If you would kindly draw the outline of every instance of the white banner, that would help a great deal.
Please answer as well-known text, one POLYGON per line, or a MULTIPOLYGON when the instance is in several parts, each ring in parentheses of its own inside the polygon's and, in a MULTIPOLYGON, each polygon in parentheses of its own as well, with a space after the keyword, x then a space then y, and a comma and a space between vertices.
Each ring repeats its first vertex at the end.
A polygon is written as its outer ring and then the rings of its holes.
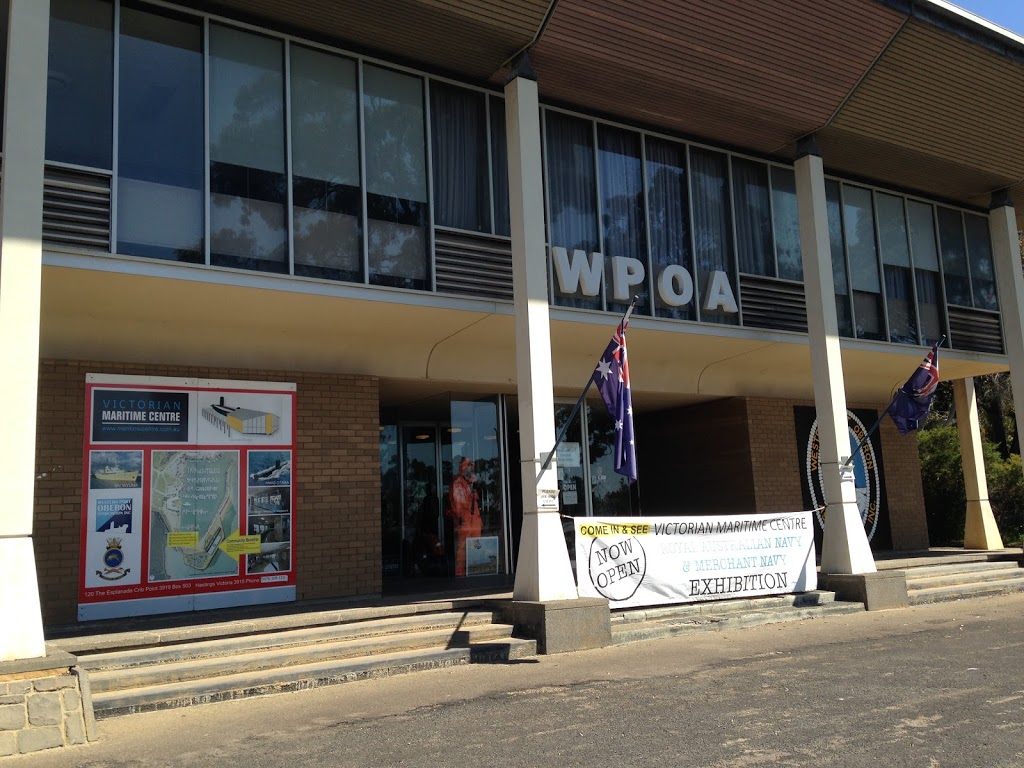
POLYGON ((813 528, 810 512, 718 516, 630 518, 574 518, 578 586, 580 597, 603 597, 610 601, 611 608, 633 607, 811 591, 817 588, 813 528))

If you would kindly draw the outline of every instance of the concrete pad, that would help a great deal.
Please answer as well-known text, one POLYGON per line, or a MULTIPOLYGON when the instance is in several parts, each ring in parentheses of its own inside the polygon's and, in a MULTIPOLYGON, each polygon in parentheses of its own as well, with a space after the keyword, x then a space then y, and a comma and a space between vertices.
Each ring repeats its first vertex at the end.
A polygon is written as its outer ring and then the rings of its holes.
POLYGON ((825 589, 836 592, 840 600, 864 603, 866 611, 908 607, 909 603, 905 572, 898 570, 887 570, 872 573, 852 574, 819 574, 819 584, 825 589))
POLYGON ((542 654, 562 653, 604 647, 611 644, 610 611, 608 601, 598 598, 580 598, 576 599, 540 602, 532 601, 510 601, 496 606, 501 613, 503 621, 514 625, 516 632, 537 640, 538 652, 542 654))

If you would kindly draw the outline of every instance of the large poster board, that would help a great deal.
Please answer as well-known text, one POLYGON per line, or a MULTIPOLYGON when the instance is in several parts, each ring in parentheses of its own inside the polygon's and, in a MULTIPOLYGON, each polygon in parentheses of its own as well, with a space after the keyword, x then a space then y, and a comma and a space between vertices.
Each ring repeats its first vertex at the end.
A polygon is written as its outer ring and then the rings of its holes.
POLYGON ((289 383, 229 381, 87 374, 86 380, 79 603, 79 620, 85 620, 295 600, 294 539, 296 385, 289 383))
POLYGON ((810 591, 817 588, 813 524, 810 512, 714 516, 627 518, 574 518, 579 596, 606 598, 613 609, 810 591))

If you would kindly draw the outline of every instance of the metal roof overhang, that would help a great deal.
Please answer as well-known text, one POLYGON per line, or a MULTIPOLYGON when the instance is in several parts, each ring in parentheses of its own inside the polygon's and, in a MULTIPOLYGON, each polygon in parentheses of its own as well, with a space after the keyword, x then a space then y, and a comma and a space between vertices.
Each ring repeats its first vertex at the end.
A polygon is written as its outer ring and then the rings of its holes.
POLYGON ((1018 134, 1024 122, 1024 40, 939 0, 763 0, 728 3, 711 0, 396 0, 369 3, 364 0, 184 0, 194 6, 343 45, 436 72, 499 86, 507 60, 528 45, 543 99, 626 122, 784 160, 793 158, 798 139, 815 133, 828 171, 971 206, 987 208, 992 192, 1008 188, 1020 198, 1020 220, 1024 229, 1024 144, 1018 134))

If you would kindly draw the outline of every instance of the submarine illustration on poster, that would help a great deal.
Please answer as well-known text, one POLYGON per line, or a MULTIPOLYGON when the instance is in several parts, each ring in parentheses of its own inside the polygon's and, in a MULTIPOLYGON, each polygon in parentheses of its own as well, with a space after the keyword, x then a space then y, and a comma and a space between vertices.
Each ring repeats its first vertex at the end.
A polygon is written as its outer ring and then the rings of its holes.
POLYGON ((272 435, 276 433, 280 424, 279 416, 272 413, 228 405, 223 395, 218 402, 203 407, 202 412, 203 418, 225 434, 229 436, 252 435, 272 435))
POLYGON ((289 473, 291 462, 290 460, 276 460, 273 465, 249 474, 249 479, 254 482, 265 482, 275 480, 279 478, 284 474, 289 473))

